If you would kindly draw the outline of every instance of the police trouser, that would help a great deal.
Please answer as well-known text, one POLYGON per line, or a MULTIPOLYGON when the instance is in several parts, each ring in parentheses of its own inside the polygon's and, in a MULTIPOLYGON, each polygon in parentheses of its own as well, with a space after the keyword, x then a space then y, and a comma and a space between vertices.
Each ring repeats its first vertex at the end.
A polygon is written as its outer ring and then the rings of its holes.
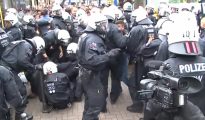
POLYGON ((20 93, 22 97, 23 102, 22 100, 22 105, 19 105, 19 106, 15 108, 16 114, 22 114, 20 113, 24 112, 25 108, 26 108, 27 100, 27 94, 26 87, 18 75, 15 71, 12 71, 13 75, 14 75, 15 81, 19 90, 20 93))
POLYGON ((101 75, 100 71, 95 72, 90 70, 85 69, 81 67, 79 72, 79 76, 82 81, 82 86, 84 91, 85 101, 83 116, 83 120, 97 120, 99 119, 98 116, 100 113, 105 103, 104 89, 102 83, 101 84, 100 73, 101 75))
POLYGON ((82 82, 81 78, 80 80, 78 76, 76 79, 76 82, 75 95, 76 98, 81 98, 83 94, 82 82))
POLYGON ((133 102, 133 105, 140 107, 143 107, 143 103, 142 101, 137 98, 139 98, 137 92, 138 91, 141 89, 140 86, 140 81, 142 77, 143 71, 142 73, 143 69, 143 64, 141 63, 136 62, 134 66, 133 70, 131 70, 132 72, 129 78, 128 87, 131 98, 133 102))
POLYGON ((155 103, 157 102, 149 101, 144 111, 144 119, 142 120, 205 120, 205 118, 203 114, 197 106, 188 101, 187 104, 181 107, 170 110, 166 110, 159 106, 159 105, 155 103))
POLYGON ((117 98, 120 94, 122 91, 121 83, 123 72, 122 74, 123 70, 123 67, 121 59, 118 59, 118 61, 112 62, 114 61, 110 62, 110 64, 100 73, 102 73, 101 76, 101 80, 102 78, 103 85, 106 91, 105 96, 106 94, 106 98, 108 94, 108 85, 109 71, 111 74, 111 87, 110 98, 113 99, 117 98))

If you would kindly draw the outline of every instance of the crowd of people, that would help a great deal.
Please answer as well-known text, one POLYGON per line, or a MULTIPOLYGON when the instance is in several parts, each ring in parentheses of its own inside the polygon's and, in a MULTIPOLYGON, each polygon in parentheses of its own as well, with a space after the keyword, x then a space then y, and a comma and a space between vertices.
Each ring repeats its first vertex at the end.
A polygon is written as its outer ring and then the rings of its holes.
POLYGON ((204 83, 205 60, 204 55, 205 35, 205 19, 200 17, 200 10, 196 14, 192 9, 187 7, 171 9, 168 4, 161 4, 156 12, 153 7, 149 6, 144 7, 140 6, 135 10, 131 3, 127 2, 121 8, 114 5, 88 6, 82 3, 80 6, 74 5, 64 5, 56 3, 50 8, 44 8, 35 12, 29 8, 19 12, 13 8, 7 8, 4 19, 5 27, 0 29, 0 53, 1 57, 0 62, 0 120, 10 120, 12 116, 10 110, 15 109, 15 120, 32 120, 33 116, 25 112, 26 104, 30 101, 27 99, 37 96, 42 103, 42 113, 50 113, 54 108, 63 109, 75 102, 82 101, 83 95, 85 100, 84 110, 82 120, 98 120, 100 112, 107 112, 107 98, 109 97, 111 104, 115 104, 123 90, 121 85, 121 81, 125 83, 128 87, 133 104, 127 107, 127 111, 138 113, 144 113, 144 120, 173 120, 177 119, 184 120, 205 120, 205 103, 204 86, 199 92, 188 95, 188 103, 176 110, 163 110, 154 100, 145 101, 141 100, 137 91, 141 91, 140 81, 150 77, 146 75, 150 70, 150 61, 157 60, 170 65, 170 71, 183 76, 194 76, 204 83), (30 83, 32 94, 27 95, 26 85, 28 81, 30 83), (110 73, 111 79, 111 92, 108 94, 108 79, 110 73), (128 65, 130 64, 134 66, 128 78, 128 65))

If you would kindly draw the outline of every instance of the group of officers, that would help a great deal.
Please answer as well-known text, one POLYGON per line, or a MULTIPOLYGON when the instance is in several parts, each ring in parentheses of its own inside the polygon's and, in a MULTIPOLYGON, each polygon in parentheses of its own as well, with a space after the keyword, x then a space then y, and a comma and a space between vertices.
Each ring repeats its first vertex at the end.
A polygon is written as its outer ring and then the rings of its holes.
MULTIPOLYGON (((89 16, 81 7, 73 16, 67 12, 58 4, 53 5, 51 17, 47 10, 42 11, 42 17, 36 22, 28 9, 22 19, 22 23, 19 22, 18 14, 16 10, 12 8, 8 9, 5 18, 5 30, 0 29, 0 53, 1 57, 0 62, 0 117, 1 120, 6 120, 10 119, 8 106, 12 106, 16 110, 15 120, 31 119, 34 117, 24 112, 28 102, 27 98, 26 87, 18 75, 22 71, 26 72, 28 81, 34 71, 38 70, 42 70, 42 65, 40 64, 50 60, 56 63, 60 63, 68 61, 67 54, 67 46, 73 42, 77 44, 77 48, 69 48, 69 50, 75 49, 78 63, 79 71, 78 79, 85 98, 85 103, 83 115, 83 120, 98 120, 100 112, 107 112, 106 99, 108 96, 108 80, 109 72, 111 75, 111 85, 110 100, 112 104, 115 104, 122 91, 121 80, 128 86, 133 105, 127 107, 127 111, 140 113, 144 112, 144 120, 167 120, 171 119, 194 120, 204 120, 205 106, 204 99, 205 101, 204 88, 198 93, 189 95, 189 102, 183 107, 176 111, 177 118, 157 106, 151 102, 146 103, 138 99, 137 91, 140 90, 140 80, 147 78, 147 74, 148 70, 146 65, 151 60, 159 60, 164 62, 170 64, 170 70, 184 76, 195 76, 203 83, 203 76, 205 69, 201 69, 205 60, 203 56, 204 38, 203 26, 199 34, 195 15, 186 8, 178 13, 170 13, 168 5, 161 6, 159 10, 159 20, 154 19, 152 15, 147 13, 146 9, 141 6, 134 10, 131 3, 126 2, 123 7, 123 12, 115 6, 106 7, 101 10, 95 6, 91 11, 89 16), (128 64, 133 64, 132 73, 128 81, 128 64)), ((201 21, 202 27, 205 21, 201 21)))

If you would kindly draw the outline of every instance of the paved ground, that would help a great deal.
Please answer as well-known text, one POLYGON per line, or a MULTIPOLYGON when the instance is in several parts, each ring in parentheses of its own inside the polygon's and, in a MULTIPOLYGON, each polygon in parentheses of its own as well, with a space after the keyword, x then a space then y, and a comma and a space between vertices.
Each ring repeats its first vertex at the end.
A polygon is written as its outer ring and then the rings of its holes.
MULTIPOLYGON (((71 108, 69 108, 62 110, 57 110, 53 111, 50 113, 42 113, 41 110, 41 106, 42 106, 38 99, 33 99, 29 101, 29 104, 26 111, 33 114, 34 118, 34 120, 82 120, 82 115, 84 103, 84 101, 76 103, 73 104, 71 108)), ((127 86, 125 86, 122 82, 123 90, 123 91, 119 99, 116 104, 112 105, 110 103, 108 98, 108 112, 106 113, 101 113, 100 116, 100 120, 139 120, 140 117, 142 117, 142 114, 132 113, 128 112, 126 109, 127 106, 131 104, 131 98, 130 98, 127 86)))

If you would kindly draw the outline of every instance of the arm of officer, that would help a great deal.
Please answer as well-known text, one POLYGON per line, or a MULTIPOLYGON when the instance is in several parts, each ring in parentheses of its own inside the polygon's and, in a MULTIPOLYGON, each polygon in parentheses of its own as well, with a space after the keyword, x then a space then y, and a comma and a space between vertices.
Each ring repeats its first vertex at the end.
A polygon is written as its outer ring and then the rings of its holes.
POLYGON ((113 39, 118 48, 125 48, 126 47, 127 37, 122 34, 122 32, 121 32, 117 29, 113 29, 112 34, 113 38, 112 41, 113 39))
POLYGON ((32 57, 35 57, 31 54, 33 54, 33 51, 31 47, 29 46, 25 46, 20 48, 19 49, 18 55, 19 53, 18 58, 18 62, 19 66, 23 67, 25 70, 31 71, 35 69, 35 67, 31 62, 32 57))
POLYGON ((180 113, 184 119, 185 120, 205 120, 205 117, 201 111, 197 106, 193 104, 189 101, 188 100, 187 104, 180 109, 180 113))

